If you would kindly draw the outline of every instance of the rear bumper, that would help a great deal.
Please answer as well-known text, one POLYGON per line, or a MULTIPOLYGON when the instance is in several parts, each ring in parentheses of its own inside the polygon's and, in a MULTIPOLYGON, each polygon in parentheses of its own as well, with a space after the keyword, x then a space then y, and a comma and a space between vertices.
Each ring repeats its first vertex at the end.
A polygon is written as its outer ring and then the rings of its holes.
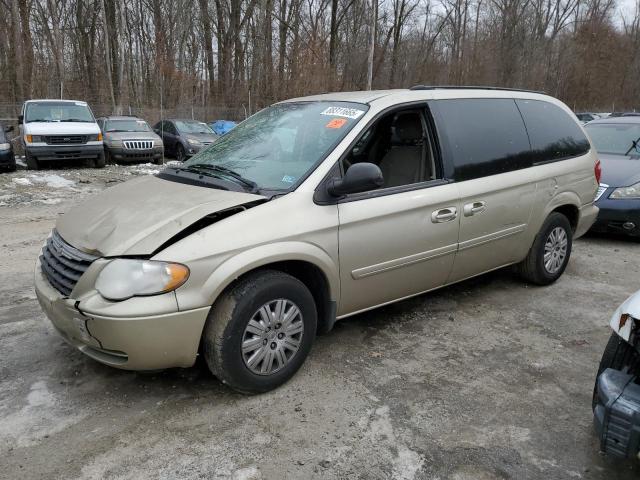
POLYGON ((36 262, 35 289, 39 303, 55 329, 66 342, 94 360, 113 367, 130 370, 151 370, 175 367, 190 367, 195 361, 202 331, 209 311, 209 307, 180 312, 176 311, 167 314, 140 316, 132 311, 130 315, 114 317, 83 311, 77 308, 78 301, 63 296, 50 285, 40 270, 40 263, 36 262))
POLYGON ((97 158, 104 153, 103 144, 95 142, 97 144, 62 145, 25 146, 25 152, 40 161, 55 160, 80 159, 90 159, 97 158))
POLYGON ((596 204, 601 209, 596 222, 592 228, 594 231, 605 232, 614 232, 634 236, 640 236, 640 199, 618 200, 614 200, 606 198, 602 198, 596 204))
POLYGON ((579 216, 577 225, 574 234, 574 238, 578 238, 586 233, 596 220, 599 211, 598 207, 593 204, 588 204, 581 207, 579 211, 579 216))
POLYGON ((640 450, 640 384, 634 383, 635 377, 626 373, 609 368, 604 371, 597 379, 597 403, 594 409, 594 424, 599 437, 601 450, 606 453, 619 458, 639 458, 640 450))
POLYGON ((117 161, 152 161, 161 159, 163 155, 163 147, 155 147, 151 149, 139 150, 131 150, 120 147, 106 147, 112 158, 117 161))

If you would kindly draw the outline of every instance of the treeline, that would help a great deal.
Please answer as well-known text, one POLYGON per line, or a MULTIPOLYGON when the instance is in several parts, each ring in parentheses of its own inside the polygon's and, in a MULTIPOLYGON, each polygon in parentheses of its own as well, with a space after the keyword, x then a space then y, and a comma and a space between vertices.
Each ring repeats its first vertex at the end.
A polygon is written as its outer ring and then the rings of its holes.
POLYGON ((635 14, 622 17, 614 0, 123 0, 0 0, 0 103, 17 104, 28 97, 79 98, 125 112, 130 108, 155 108, 256 109, 282 98, 327 91, 367 88, 370 44, 373 37, 372 88, 403 87, 418 84, 494 85, 542 90, 559 97, 576 109, 596 107, 607 110, 640 107, 640 0, 636 0, 635 14))

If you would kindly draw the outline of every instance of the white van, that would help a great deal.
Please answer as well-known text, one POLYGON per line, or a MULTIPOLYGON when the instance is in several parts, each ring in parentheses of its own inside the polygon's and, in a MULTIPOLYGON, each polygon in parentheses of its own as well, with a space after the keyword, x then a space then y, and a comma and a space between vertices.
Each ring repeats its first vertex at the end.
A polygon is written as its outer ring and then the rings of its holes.
POLYGON ((29 100, 24 103, 19 120, 21 135, 27 166, 31 169, 39 169, 46 161, 57 160, 79 159, 86 160, 90 167, 102 168, 105 164, 105 159, 102 134, 91 110, 86 102, 71 100, 29 100))

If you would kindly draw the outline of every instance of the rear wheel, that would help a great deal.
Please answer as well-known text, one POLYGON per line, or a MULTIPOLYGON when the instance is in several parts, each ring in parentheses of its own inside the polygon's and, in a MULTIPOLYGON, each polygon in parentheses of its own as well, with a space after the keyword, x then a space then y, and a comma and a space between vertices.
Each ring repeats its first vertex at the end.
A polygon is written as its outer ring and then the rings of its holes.
POLYGON ((203 349, 205 359, 212 373, 235 390, 245 393, 262 393, 276 388, 291 378, 304 362, 310 350, 316 333, 317 315, 314 300, 307 287, 297 279, 283 272, 266 270, 247 275, 222 295, 211 309, 203 334, 203 349))
POLYGON ((25 152, 25 161, 29 170, 39 170, 40 168, 40 164, 37 159, 27 152, 26 154, 25 152))
POLYGON ((525 280, 538 285, 547 285, 556 281, 562 274, 566 268, 570 257, 572 246, 572 230, 568 219, 563 215, 557 212, 552 212, 547 218, 539 231, 527 256, 516 268, 518 272, 525 280))

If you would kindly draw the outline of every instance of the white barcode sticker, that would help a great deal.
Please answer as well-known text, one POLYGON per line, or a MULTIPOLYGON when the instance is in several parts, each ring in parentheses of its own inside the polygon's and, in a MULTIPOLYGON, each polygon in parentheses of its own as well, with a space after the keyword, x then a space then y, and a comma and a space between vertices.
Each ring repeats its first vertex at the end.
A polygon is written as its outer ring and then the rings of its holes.
POLYGON ((320 113, 322 115, 333 116, 337 116, 344 117, 352 119, 357 119, 365 113, 364 111, 352 108, 340 107, 330 107, 320 113))

